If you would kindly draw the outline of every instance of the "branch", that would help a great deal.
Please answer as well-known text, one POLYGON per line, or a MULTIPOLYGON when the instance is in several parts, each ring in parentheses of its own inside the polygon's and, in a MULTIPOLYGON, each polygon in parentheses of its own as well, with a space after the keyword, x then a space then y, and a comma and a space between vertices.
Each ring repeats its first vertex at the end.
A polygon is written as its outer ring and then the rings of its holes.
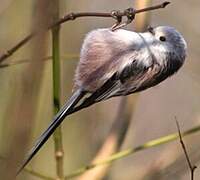
MULTIPOLYGON (((120 19, 125 16, 127 16, 127 12, 126 11, 122 12, 116 11, 117 12, 113 17, 113 13, 114 11, 110 12, 112 13, 108 13, 90 12, 71 13, 70 13, 66 15, 62 18, 57 21, 48 27, 48 30, 53 28, 57 26, 62 24, 62 23, 82 17, 107 17, 116 19, 120 19)), ((1 63, 6 59, 12 55, 20 48, 24 45, 31 39, 36 35, 40 33, 41 32, 34 32, 32 33, 20 41, 15 45, 0 56, 0 63, 1 63)), ((153 6, 137 10, 132 11, 132 16, 135 16, 136 14, 148 11, 150 11, 158 9, 164 8, 171 2, 167 2, 167 1, 157 5, 153 6)), ((130 13, 129 15, 131 15, 130 13)))
MULTIPOLYGON (((25 59, 21 59, 14 61, 6 63, 4 63, 0 64, 0 68, 5 68, 13 66, 18 65, 29 63, 30 63, 31 60, 27 58, 28 59, 23 58, 25 59)), ((77 59, 79 58, 79 55, 77 54, 68 54, 66 55, 60 56, 61 61, 62 60, 66 60, 77 59)), ((46 62, 47 61, 52 60, 52 56, 46 56, 48 57, 40 58, 39 57, 38 61, 46 62)))
POLYGON ((0 56, 0 63, 1 63, 6 59, 12 55, 14 53, 21 47, 25 44, 33 37, 37 34, 35 33, 33 33, 29 35, 20 41, 10 49, 6 51, 6 52, 1 55, 0 56))
MULTIPOLYGON (((40 173, 33 170, 29 168, 24 168, 24 170, 28 173, 41 179, 48 180, 54 180, 54 178, 49 177, 40 173)), ((8 159, 2 156, 0 156, 0 160, 6 160, 8 159)))
MULTIPOLYGON (((86 171, 101 165, 109 164, 117 160, 119 160, 126 157, 131 155, 139 151, 154 147, 173 141, 179 138, 179 134, 178 133, 174 133, 154 140, 152 140, 142 145, 119 152, 115 154, 104 160, 102 160, 93 164, 88 164, 88 165, 77 170, 66 176, 65 179, 67 180, 69 179, 80 175, 86 171)), ((186 132, 182 133, 182 136, 185 136, 193 134, 200 131, 200 125, 185 131, 186 132)))
POLYGON ((24 168, 25 171, 33 176, 37 177, 44 180, 54 180, 54 178, 50 177, 47 176, 35 171, 28 168, 24 168))
POLYGON ((192 164, 190 160, 189 156, 187 152, 186 147, 183 141, 181 133, 179 124, 177 120, 176 119, 176 123, 178 131, 180 142, 186 158, 188 165, 190 169, 191 175, 191 180, 194 180, 194 172, 197 167, 198 166, 192 165, 192 164))
MULTIPOLYGON (((61 107, 60 96, 60 91, 61 86, 60 81, 60 37, 60 27, 59 25, 52 28, 52 59, 53 79, 53 96, 54 110, 54 114, 57 114, 61 107)), ((63 179, 64 177, 64 154, 62 138, 62 126, 60 125, 55 131, 53 135, 54 139, 55 152, 56 166, 56 172, 58 179, 63 179)), ((59 1, 55 1, 51 4, 55 7, 51 10, 53 11, 53 16, 51 17, 55 20, 57 20, 59 17, 59 1)))

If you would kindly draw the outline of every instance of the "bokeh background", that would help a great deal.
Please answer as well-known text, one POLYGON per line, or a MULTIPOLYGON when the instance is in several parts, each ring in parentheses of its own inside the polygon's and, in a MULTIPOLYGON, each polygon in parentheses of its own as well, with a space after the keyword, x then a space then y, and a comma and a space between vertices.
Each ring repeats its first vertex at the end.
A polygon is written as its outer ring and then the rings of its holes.
MULTIPOLYGON (((183 34, 188 44, 188 56, 185 64, 178 74, 157 86, 139 94, 129 96, 126 101, 129 112, 130 123, 123 140, 113 152, 135 147, 148 141, 177 131, 174 117, 178 119, 182 131, 200 124, 200 77, 200 60, 199 40, 200 34, 200 5, 198 0, 172 0, 168 8, 154 11, 146 15, 147 19, 141 17, 140 22, 148 20, 152 26, 165 25, 173 26, 183 34)), ((7 156, 21 154, 21 157, 32 146, 36 139, 48 125, 53 115, 52 80, 52 67, 51 60, 40 60, 51 55, 51 33, 49 32, 39 39, 31 41, 6 60, 1 64, 11 64, 5 67, 0 65, 0 157, 0 168, 4 169, 7 156), (23 126, 23 133, 28 133, 30 138, 26 138, 15 142, 15 133, 16 129, 20 130, 23 126), (23 151, 19 151, 25 141, 23 151), (14 64, 21 61, 24 63, 14 64)), ((121 107, 122 99, 118 98, 113 98, 70 116, 62 125, 64 152, 64 169, 66 175, 92 161, 108 137, 121 107)), ((112 163, 111 167, 105 171, 101 179, 116 180, 170 180, 184 180, 189 179, 189 169, 178 140, 155 148, 145 150, 112 163)), ((82 42, 86 33, 94 28, 109 27, 113 24, 113 20, 108 18, 82 18, 62 24, 60 34, 61 74, 61 100, 63 104, 70 95, 73 84, 73 76, 82 42)), ((0 13, 0 54, 7 50, 37 27, 37 18, 47 20, 48 16, 42 18, 38 10, 38 1, 28 0, 1 0, 0 13)), ((129 7, 145 5, 146 0, 109 0, 94 1, 84 0, 80 1, 66 0, 60 0, 60 16, 72 12, 87 11, 109 12, 113 10, 123 10, 129 7)), ((53 140, 51 138, 31 162, 28 167, 50 177, 56 177, 53 140)), ((198 166, 200 158, 199 143, 200 133, 184 138, 192 162, 198 166)), ((36 180, 40 179, 24 171, 18 178, 36 180)), ((125 28, 130 30, 142 28, 135 22, 125 28)), ((195 172, 195 178, 200 179, 200 171, 198 168, 195 172)), ((157 0, 147 1, 153 4, 163 2, 157 0)), ((95 179, 88 176, 87 179, 95 179)))

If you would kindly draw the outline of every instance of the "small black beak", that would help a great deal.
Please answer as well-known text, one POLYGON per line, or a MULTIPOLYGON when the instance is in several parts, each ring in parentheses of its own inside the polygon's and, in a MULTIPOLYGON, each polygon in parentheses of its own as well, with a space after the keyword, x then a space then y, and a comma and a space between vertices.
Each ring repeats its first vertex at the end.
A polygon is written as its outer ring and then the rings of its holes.
POLYGON ((154 28, 152 26, 148 26, 147 29, 152 35, 155 35, 154 28))

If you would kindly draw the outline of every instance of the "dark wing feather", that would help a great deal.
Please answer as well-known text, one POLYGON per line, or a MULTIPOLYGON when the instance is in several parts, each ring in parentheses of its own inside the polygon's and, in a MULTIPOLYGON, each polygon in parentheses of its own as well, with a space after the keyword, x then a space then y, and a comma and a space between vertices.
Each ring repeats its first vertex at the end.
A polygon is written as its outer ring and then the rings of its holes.
POLYGON ((143 74, 147 71, 148 67, 144 66, 142 63, 138 63, 138 61, 137 60, 133 60, 131 64, 127 65, 121 72, 120 71, 119 78, 122 83, 126 83, 124 82, 131 78, 133 79, 138 77, 142 74, 143 74))

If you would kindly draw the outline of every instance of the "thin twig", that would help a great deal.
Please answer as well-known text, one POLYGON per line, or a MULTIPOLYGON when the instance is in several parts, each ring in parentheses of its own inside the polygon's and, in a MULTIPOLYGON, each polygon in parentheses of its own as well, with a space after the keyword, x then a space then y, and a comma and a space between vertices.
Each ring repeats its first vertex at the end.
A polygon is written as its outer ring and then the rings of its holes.
POLYGON ((190 160, 189 156, 187 152, 186 147, 183 141, 181 133, 179 124, 176 118, 176 123, 178 131, 180 142, 186 158, 188 165, 190 169, 191 175, 191 180, 194 180, 194 172, 197 167, 198 166, 192 165, 192 164, 190 160))
MULTIPOLYGON (((67 15, 62 18, 52 26, 55 26, 59 24, 63 24, 61 23, 71 20, 75 20, 76 18, 85 17, 109 17, 113 18, 113 16, 112 12, 110 13, 106 13, 90 12, 83 12, 79 13, 71 13, 67 15)), ((158 9, 163 8, 165 8, 169 3, 170 5, 170 2, 166 2, 168 1, 161 3, 161 4, 145 8, 139 9, 140 10, 135 10, 133 15, 144 12, 158 9)), ((126 16, 126 12, 119 12, 116 14, 118 19, 119 16, 119 18, 125 16, 126 16)))
MULTIPOLYGON (((25 171, 33 176, 35 176, 44 180, 54 180, 54 178, 41 174, 43 173, 37 172, 29 168, 25 167, 24 169, 25 171)), ((7 158, 3 156, 0 156, 0 160, 4 160, 3 161, 7 160, 7 158)))
POLYGON ((0 56, 0 64, 2 62, 9 57, 21 47, 25 44, 33 37, 37 34, 35 33, 33 33, 29 35, 20 41, 10 49, 8 50, 0 56))
POLYGON ((23 169, 28 173, 32 175, 33 176, 37 177, 44 180, 54 180, 54 178, 50 177, 47 176, 33 170, 28 168, 23 169))
MULTIPOLYGON (((0 64, 0 68, 6 68, 12 66, 23 64, 30 63, 31 60, 29 59, 21 59, 16 61, 5 63, 0 64)), ((44 61, 44 62, 52 59, 52 58, 50 55, 49 57, 45 57, 41 59, 38 59, 42 61, 40 62, 44 61)))
MULTIPOLYGON (((21 59, 14 61, 6 63, 4 63, 0 64, 0 68, 5 68, 13 66, 18 65, 29 63, 30 63, 30 59, 26 58, 28 59, 21 59)), ((79 57, 79 55, 77 54, 70 54, 66 55, 60 56, 60 59, 63 60, 78 59, 79 57)), ((52 60, 52 56, 49 56, 45 57, 38 60, 44 62, 51 60, 52 60)))
POLYGON ((6 158, 0 155, 0 158, 1 160, 5 160, 6 158))
MULTIPOLYGON (((126 157, 131 155, 139 151, 154 147, 173 141, 179 138, 179 134, 178 133, 174 133, 154 140, 152 140, 142 145, 136 146, 138 147, 128 149, 117 153, 104 160, 98 162, 93 164, 89 164, 86 166, 79 169, 78 169, 65 177, 65 180, 67 180, 71 178, 73 178, 80 175, 88 170, 89 170, 98 166, 99 166, 111 163, 117 160, 119 160, 126 157)), ((200 131, 200 125, 183 132, 182 135, 183 137, 189 135, 193 134, 200 131)))
MULTIPOLYGON (((113 11, 109 13, 90 12, 70 13, 66 15, 62 18, 57 21, 48 27, 48 29, 51 29, 59 25, 60 25, 65 22, 72 20, 74 20, 81 17, 105 17, 114 18, 113 15, 113 11)), ((15 45, 11 48, 1 55, 0 56, 0 63, 1 63, 6 59, 11 56, 15 52, 25 44, 36 35, 40 32, 34 32, 32 33, 20 41, 15 45)), ((131 15, 136 15, 136 14, 148 11, 164 8, 171 2, 165 2, 161 3, 161 4, 145 8, 133 11, 133 14, 131 15)), ((118 12, 116 17, 116 15, 115 14, 115 18, 118 18, 125 16, 127 16, 128 15, 124 12, 118 12)))

